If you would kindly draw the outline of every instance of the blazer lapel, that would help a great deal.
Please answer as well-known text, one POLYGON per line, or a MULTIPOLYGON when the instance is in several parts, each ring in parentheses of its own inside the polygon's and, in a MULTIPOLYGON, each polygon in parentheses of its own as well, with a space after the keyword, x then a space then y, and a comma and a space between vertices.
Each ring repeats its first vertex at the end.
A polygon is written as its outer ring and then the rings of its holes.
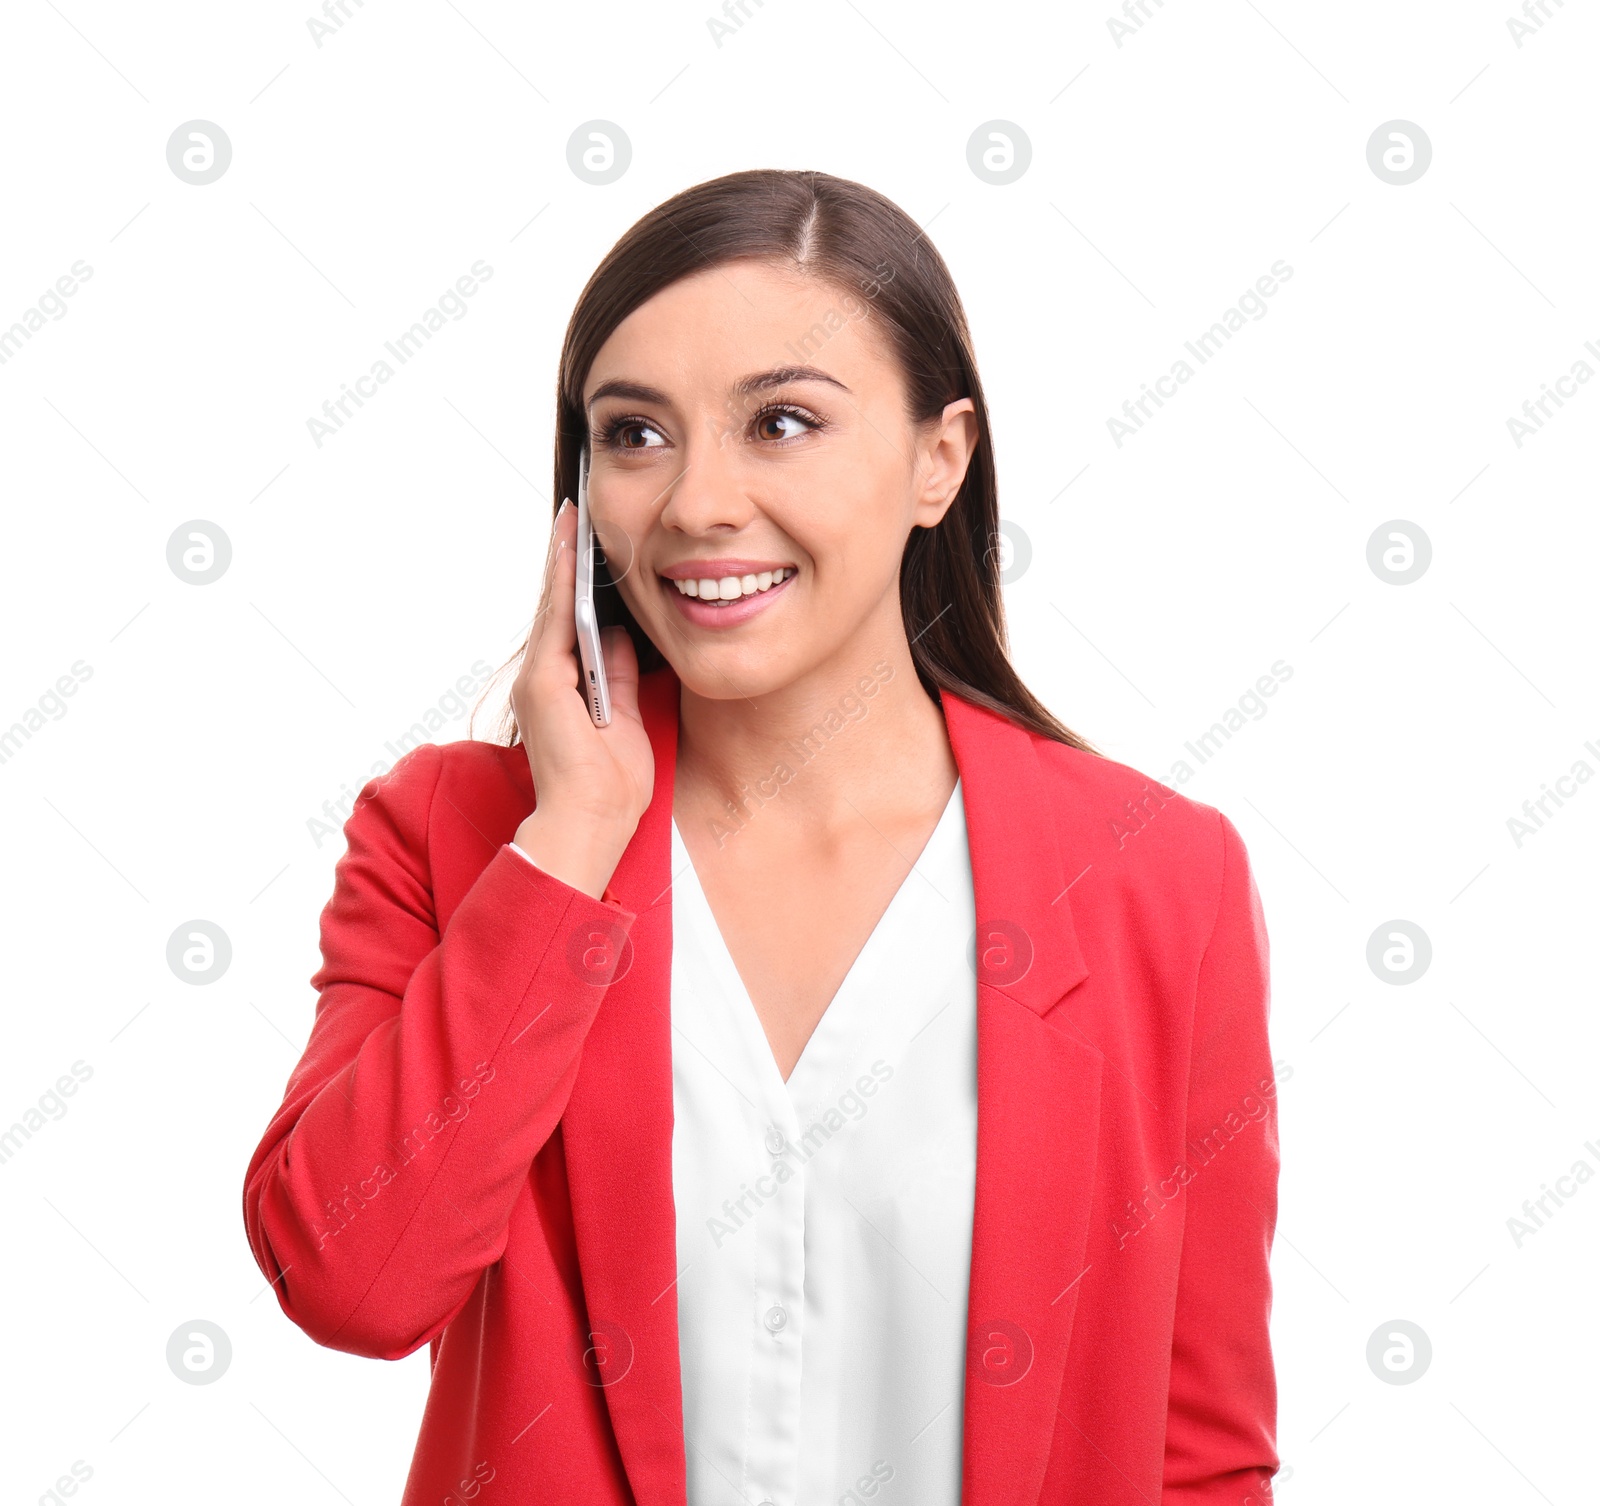
POLYGON ((671 1152, 673 1121, 670 1007, 671 944, 670 839, 678 723, 678 681, 668 668, 640 677, 639 707, 656 759, 653 796, 605 894, 635 915, 623 957, 587 1039, 562 1126, 576 1244, 587 1306, 591 1350, 586 1372, 604 1392, 620 1454, 638 1506, 684 1506, 686 1479, 676 1292, 676 1241, 671 1152))
POLYGON ((947 692, 940 694, 963 786, 977 918, 978 1144, 963 1423, 963 1501, 972 1506, 1016 1506, 1037 1501, 1047 1464, 1086 1247, 1095 1164, 1103 1058, 1097 1050, 1045 1017, 1089 973, 1076 938, 1053 805, 1031 736, 1003 718, 947 692))

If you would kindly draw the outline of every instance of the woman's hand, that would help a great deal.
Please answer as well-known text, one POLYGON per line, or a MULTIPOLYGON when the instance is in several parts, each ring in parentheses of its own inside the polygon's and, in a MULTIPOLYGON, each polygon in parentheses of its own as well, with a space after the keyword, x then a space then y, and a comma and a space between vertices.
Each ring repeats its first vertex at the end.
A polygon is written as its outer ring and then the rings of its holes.
POLYGON ((613 718, 605 729, 595 726, 581 688, 575 648, 576 510, 568 498, 556 518, 536 623, 510 696, 534 783, 537 807, 518 827, 514 840, 545 872, 596 898, 600 897, 651 799, 654 781, 653 751, 638 712, 638 664, 632 642, 621 626, 603 630, 602 644, 613 718))

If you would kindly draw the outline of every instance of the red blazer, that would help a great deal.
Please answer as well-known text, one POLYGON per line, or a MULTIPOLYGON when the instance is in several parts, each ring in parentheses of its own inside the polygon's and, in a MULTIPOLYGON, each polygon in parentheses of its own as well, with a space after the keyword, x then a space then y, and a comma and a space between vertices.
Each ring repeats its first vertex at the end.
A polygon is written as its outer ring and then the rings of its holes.
MULTIPOLYGON (((433 1379, 402 1504, 686 1506, 671 1167, 670 820, 679 684, 666 668, 643 677, 639 706, 655 751, 655 795, 601 901, 546 875, 506 847, 535 800, 525 750, 475 742, 417 746, 361 791, 322 921, 317 1013, 307 1048, 247 1171, 243 1211, 252 1252, 290 1319, 323 1346, 393 1360, 430 1344, 433 1379)), ((1278 1155, 1275 1086, 1267 1039, 1268 953, 1262 911, 1239 834, 1226 818, 1119 763, 1053 743, 946 692, 941 701, 963 788, 982 950, 977 988, 978 1134, 962 1471, 967 1506, 1134 1506, 1271 1501, 1276 1398, 1268 1326, 1278 1155)))

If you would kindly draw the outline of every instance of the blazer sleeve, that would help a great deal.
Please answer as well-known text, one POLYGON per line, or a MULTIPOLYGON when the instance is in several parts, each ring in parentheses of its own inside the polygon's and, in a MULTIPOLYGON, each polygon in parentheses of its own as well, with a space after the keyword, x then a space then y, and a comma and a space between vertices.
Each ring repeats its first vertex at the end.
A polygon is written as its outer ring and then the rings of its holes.
POLYGON ((1241 837, 1220 812, 1222 842, 1220 901, 1198 974, 1187 1115, 1185 1220, 1172 1344, 1162 1506, 1232 1506, 1272 1502, 1271 1477, 1279 1463, 1276 1447, 1276 1386, 1269 1334, 1271 1295, 1269 1258, 1275 1224, 1279 1162, 1276 1091, 1268 1039, 1269 957, 1264 915, 1241 837))
POLYGON ((325 1347, 396 1360, 434 1339, 465 1306, 482 1272, 504 1252, 510 1215, 534 1159, 560 1118, 575 1080, 584 1040, 602 1002, 633 913, 567 886, 503 844, 465 895, 440 934, 429 866, 429 827, 445 754, 427 743, 406 753, 389 773, 365 786, 344 828, 347 843, 320 924, 322 964, 310 981, 319 995, 310 1039, 245 1175, 244 1220, 253 1255, 289 1318, 325 1347))

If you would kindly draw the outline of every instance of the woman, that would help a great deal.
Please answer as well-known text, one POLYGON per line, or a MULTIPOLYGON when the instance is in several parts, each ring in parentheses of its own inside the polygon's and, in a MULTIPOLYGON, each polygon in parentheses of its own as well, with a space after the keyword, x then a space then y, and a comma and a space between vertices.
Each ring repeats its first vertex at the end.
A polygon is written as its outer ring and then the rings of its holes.
POLYGON ((432 1385, 404 1502, 826 1503, 1239 1502, 1270 1498, 1276 1397, 1267 1326, 1277 1150, 1263 918, 1239 834, 1222 815, 1096 753, 1033 700, 1006 659, 998 577, 996 481, 987 414, 961 306, 943 262, 904 213, 872 190, 816 172, 740 172, 683 192, 640 220, 597 269, 570 320, 558 385, 556 494, 569 495, 587 442, 593 519, 610 577, 604 649, 614 720, 599 729, 576 690, 573 506, 558 510, 540 607, 515 680, 507 744, 422 745, 362 790, 322 924, 316 1027, 246 1178, 247 1233, 286 1314, 322 1345, 390 1360, 430 1344, 432 1385))

